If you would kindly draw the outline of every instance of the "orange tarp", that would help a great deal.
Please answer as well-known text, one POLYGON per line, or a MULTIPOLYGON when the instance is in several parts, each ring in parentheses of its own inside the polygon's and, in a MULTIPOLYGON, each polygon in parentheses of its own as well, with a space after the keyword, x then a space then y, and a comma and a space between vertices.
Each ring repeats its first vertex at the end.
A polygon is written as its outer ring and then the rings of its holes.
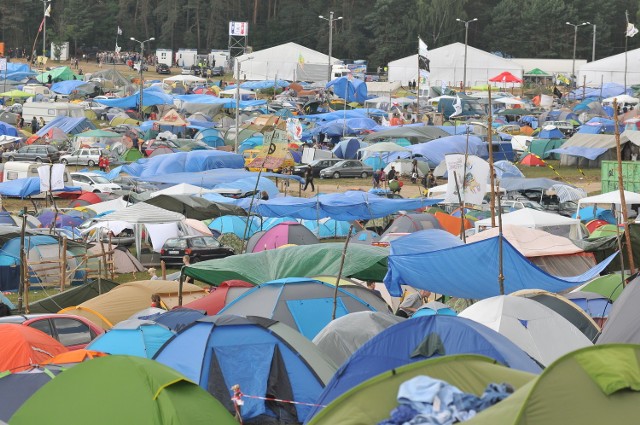
POLYGON ((80 363, 94 358, 106 356, 109 354, 101 352, 83 349, 78 349, 80 350, 75 350, 66 352, 59 354, 54 357, 43 362, 40 364, 52 364, 59 365, 80 363))
MULTIPOLYGON (((448 214, 440 212, 435 212, 435 216, 443 230, 444 230, 456 236, 460 235, 461 223, 462 219, 458 217, 454 217, 448 214)), ((469 229, 473 227, 469 220, 465 219, 464 222, 464 228, 465 230, 469 229)))

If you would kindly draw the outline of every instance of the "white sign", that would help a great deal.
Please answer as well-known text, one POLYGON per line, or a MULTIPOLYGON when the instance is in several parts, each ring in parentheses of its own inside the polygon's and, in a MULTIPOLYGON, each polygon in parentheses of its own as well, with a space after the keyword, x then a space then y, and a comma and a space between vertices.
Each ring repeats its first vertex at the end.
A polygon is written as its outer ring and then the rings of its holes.
POLYGON ((7 59, 5 58, 0 58, 0 71, 6 71, 7 69, 7 59))
POLYGON ((232 36, 248 36, 248 22, 236 22, 232 21, 230 22, 229 23, 229 35, 232 36))
POLYGON ((445 203, 459 203, 458 191, 460 191, 463 204, 481 205, 487 190, 487 183, 489 179, 490 169, 488 163, 482 159, 473 155, 469 155, 465 164, 465 154, 450 154, 445 157, 447 167, 448 179, 447 193, 445 199, 445 203))

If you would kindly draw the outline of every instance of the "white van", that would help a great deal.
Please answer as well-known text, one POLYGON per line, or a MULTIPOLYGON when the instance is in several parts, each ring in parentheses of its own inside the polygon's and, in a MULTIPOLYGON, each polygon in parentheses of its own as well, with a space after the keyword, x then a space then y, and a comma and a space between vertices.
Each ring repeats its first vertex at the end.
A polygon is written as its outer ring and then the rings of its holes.
POLYGON ((77 118, 84 118, 84 107, 80 105, 63 102, 59 103, 47 102, 32 102, 23 104, 22 113, 25 123, 30 122, 34 116, 38 119, 43 118, 47 124, 58 116, 63 116, 77 118))

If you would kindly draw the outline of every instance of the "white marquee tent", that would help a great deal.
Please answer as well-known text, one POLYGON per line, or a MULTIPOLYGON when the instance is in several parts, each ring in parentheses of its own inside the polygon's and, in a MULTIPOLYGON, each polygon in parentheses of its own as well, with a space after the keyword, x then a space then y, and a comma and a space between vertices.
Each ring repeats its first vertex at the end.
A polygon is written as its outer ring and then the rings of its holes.
MULTIPOLYGON (((586 84, 589 85, 599 86, 601 82, 606 83, 612 82, 621 84, 625 83, 624 79, 625 69, 625 54, 621 53, 616 55, 611 56, 592 62, 586 64, 578 68, 577 73, 577 81, 581 83, 586 77, 586 84)), ((640 69, 637 65, 640 61, 640 49, 635 49, 627 52, 627 86, 640 84, 640 69)))
MULTIPOLYGON (((237 57, 240 63, 241 79, 246 80, 272 80, 276 78, 280 80, 287 80, 294 81, 298 79, 298 66, 304 69, 306 66, 311 67, 317 67, 320 65, 328 66, 328 56, 322 53, 295 43, 291 42, 243 55, 237 57)), ((332 65, 340 61, 335 58, 331 59, 332 65)))
MULTIPOLYGON (((430 67, 430 85, 440 86, 443 81, 449 86, 459 86, 463 80, 464 70, 465 45, 461 43, 454 43, 449 45, 437 48, 429 51, 430 67)), ((467 86, 487 84, 488 80, 505 71, 509 72, 518 78, 522 78, 524 71, 522 65, 473 47, 468 46, 467 55, 467 86)), ((388 63, 388 81, 400 81, 404 85, 418 77, 418 57, 417 53, 388 63)))

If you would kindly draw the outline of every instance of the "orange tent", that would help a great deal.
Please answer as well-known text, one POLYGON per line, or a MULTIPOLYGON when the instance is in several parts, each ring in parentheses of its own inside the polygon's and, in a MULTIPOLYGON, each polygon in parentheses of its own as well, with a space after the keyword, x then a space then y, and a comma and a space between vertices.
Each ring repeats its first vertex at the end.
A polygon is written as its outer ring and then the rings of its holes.
MULTIPOLYGON (((460 235, 461 223, 461 217, 454 217, 448 214, 440 212, 435 212, 435 216, 443 230, 444 230, 456 236, 460 235)), ((473 227, 469 220, 465 219, 464 222, 464 228, 465 230, 469 229, 473 227)))
POLYGON ((31 365, 39 364, 57 355, 69 351, 62 344, 43 332, 36 329, 18 324, 0 324, 0 367, 0 371, 10 370, 12 372, 17 372, 29 369, 31 365))
POLYGON ((48 359, 41 363, 43 365, 47 364, 62 365, 76 364, 95 358, 106 356, 108 355, 107 353, 83 349, 69 351, 61 353, 52 358, 48 359))
POLYGON ((520 163, 521 165, 530 166, 539 166, 543 167, 545 166, 545 162, 541 159, 535 155, 530 153, 521 160, 520 163))

